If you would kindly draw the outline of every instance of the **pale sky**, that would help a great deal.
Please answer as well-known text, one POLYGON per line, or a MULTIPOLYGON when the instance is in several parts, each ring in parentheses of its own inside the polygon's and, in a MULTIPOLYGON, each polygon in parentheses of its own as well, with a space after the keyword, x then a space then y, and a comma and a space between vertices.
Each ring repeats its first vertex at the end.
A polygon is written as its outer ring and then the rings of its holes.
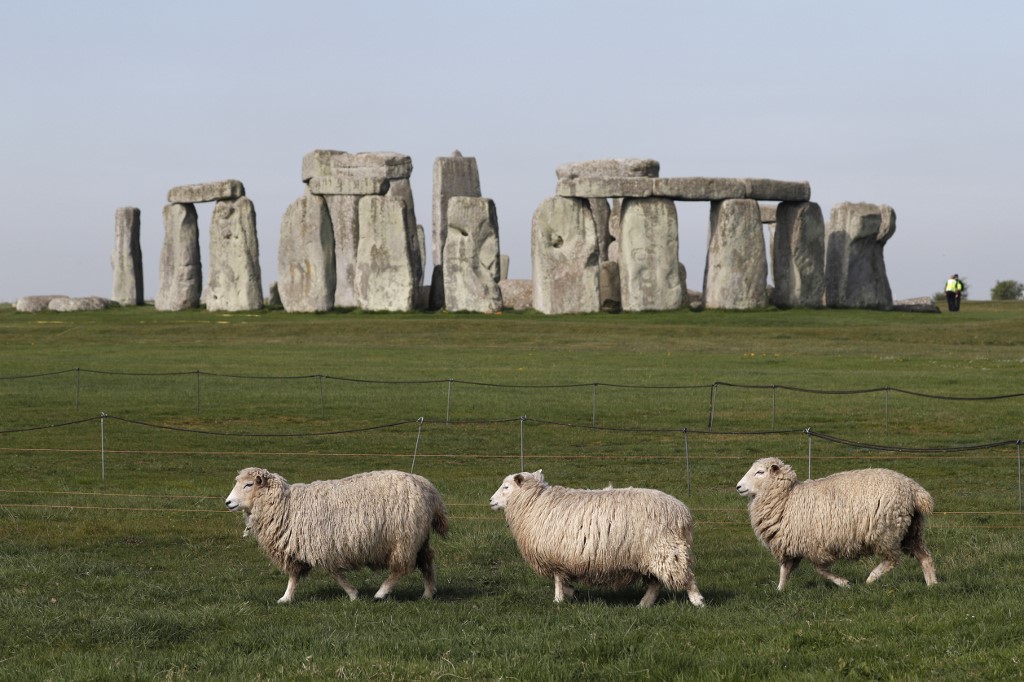
MULTIPOLYGON (((497 204, 501 250, 511 257, 511 278, 529 278, 531 217, 542 200, 555 193, 557 165, 580 160, 629 157, 657 159, 663 176, 758 177, 808 182, 826 217, 834 204, 848 200, 890 204, 897 214, 897 230, 884 252, 895 299, 931 295, 954 270, 968 281, 972 298, 987 300, 996 280, 1024 280, 1021 221, 1014 213, 1024 177, 1024 3, 1015 1, 803 2, 664 1, 515 2, 465 1, 314 2, 0 0, 0 302, 34 294, 111 295, 114 211, 123 205, 141 208, 145 297, 156 298, 166 192, 173 186, 231 178, 241 180, 256 209, 264 292, 276 278, 280 221, 289 203, 302 194, 301 158, 312 149, 398 152, 412 156, 415 209, 430 241, 433 160, 457 150, 478 160, 482 192, 497 204)), ((708 204, 678 204, 681 257, 691 289, 700 289, 706 253, 708 204)), ((202 263, 208 265, 210 203, 199 205, 202 263)))

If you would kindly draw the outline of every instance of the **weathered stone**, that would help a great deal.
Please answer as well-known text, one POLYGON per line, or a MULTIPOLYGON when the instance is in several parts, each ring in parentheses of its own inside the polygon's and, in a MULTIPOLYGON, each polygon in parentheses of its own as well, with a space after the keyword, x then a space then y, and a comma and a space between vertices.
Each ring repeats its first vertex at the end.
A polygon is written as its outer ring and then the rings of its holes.
POLYGON ((623 199, 619 198, 614 198, 610 200, 610 206, 607 233, 606 258, 611 261, 618 261, 619 257, 619 241, 621 238, 621 219, 623 199))
POLYGON ((289 312, 323 312, 333 309, 335 300, 336 281, 334 232, 325 198, 309 193, 293 201, 285 212, 281 226, 278 256, 278 290, 283 307, 289 312))
POLYGON ((428 310, 442 310, 445 304, 444 295, 444 282, 443 267, 440 265, 434 265, 431 275, 430 290, 428 300, 428 310))
POLYGON ((679 278, 678 218, 674 204, 670 199, 653 198, 649 199, 628 199, 623 201, 618 259, 622 310, 627 311, 666 310, 679 309, 683 300, 683 288, 679 278))
POLYGON ((280 296, 278 283, 275 281, 270 284, 267 297, 265 299, 265 307, 272 308, 281 308, 283 307, 280 296))
POLYGON ((17 312, 30 313, 35 313, 47 310, 50 301, 57 298, 66 297, 58 295, 33 295, 20 297, 15 304, 15 309, 17 312))
MULTIPOLYGON (((824 304, 825 270, 825 232, 823 215, 819 205, 812 202, 781 202, 774 211, 776 219, 772 239, 772 267, 774 287, 772 298, 773 304, 781 308, 794 307, 821 308, 824 304)), ((761 217, 763 222, 765 208, 762 204, 761 217)))
POLYGON ((777 204, 762 204, 759 205, 761 220, 762 224, 772 224, 777 222, 777 204))
POLYGON ((499 241, 497 215, 494 202, 486 198, 454 196, 447 201, 448 231, 444 253, 444 276, 445 308, 451 312, 465 311, 490 313, 499 311, 502 306, 501 291, 498 285, 499 277, 499 241))
POLYGON ((828 307, 888 309, 892 307, 892 297, 884 263, 883 248, 895 231, 895 212, 887 205, 843 202, 833 207, 826 229, 825 278, 825 302, 828 307))
POLYGON ((425 241, 419 235, 420 228, 416 220, 415 208, 410 181, 406 179, 396 179, 391 181, 386 197, 400 199, 405 204, 406 230, 409 251, 413 268, 413 280, 417 287, 423 284, 423 273, 425 265, 425 251, 424 247, 425 241))
POLYGON ((479 173, 475 157, 465 157, 456 149, 451 156, 435 158, 433 169, 432 232, 432 255, 434 266, 442 265, 444 249, 447 232, 447 203, 452 196, 481 197, 479 173))
POLYGON ((174 311, 199 307, 202 290, 202 272, 200 256, 197 215, 194 205, 190 203, 171 203, 164 206, 163 217, 165 234, 161 252, 158 293, 155 302, 155 308, 160 311, 174 311))
POLYGON ((48 310, 54 312, 72 312, 95 311, 117 306, 116 302, 109 299, 95 296, 79 297, 56 296, 51 299, 47 306, 48 310))
POLYGON ((505 254, 501 254, 499 257, 499 280, 503 280, 508 278, 509 267, 510 261, 509 256, 505 254))
POLYGON ((599 257, 602 262, 608 260, 608 248, 612 240, 609 230, 610 214, 609 201, 604 198, 590 198, 588 202, 595 225, 598 239, 599 257))
POLYGON ((608 260, 600 262, 599 281, 600 310, 606 312, 618 312, 622 310, 621 299, 621 292, 619 263, 612 260, 608 260))
POLYGON ((524 310, 532 308, 533 292, 533 284, 532 280, 517 279, 507 280, 508 279, 499 281, 499 286, 501 290, 503 307, 515 310, 524 310))
POLYGON ((558 181, 556 193, 559 197, 576 198, 600 198, 619 197, 642 198, 653 196, 655 179, 646 177, 578 177, 558 181))
POLYGON ((919 297, 917 298, 894 301, 892 307, 892 311, 907 312, 938 313, 942 312, 933 297, 919 297))
POLYGON ((358 209, 359 231, 356 265, 356 290, 359 307, 369 311, 412 311, 414 302, 414 287, 418 285, 413 278, 414 268, 410 251, 407 224, 407 209, 404 201, 393 197, 367 196, 360 199, 358 209))
POLYGON ((216 202, 212 214, 210 232, 210 266, 208 282, 205 294, 205 304, 208 311, 248 311, 261 309, 263 305, 259 248, 256 227, 256 215, 252 201, 245 196, 235 200, 224 200, 216 202))
POLYGON ((307 182, 311 193, 319 195, 352 195, 357 196, 386 194, 390 186, 390 181, 381 175, 367 172, 363 169, 352 169, 351 172, 327 176, 315 176, 307 182))
POLYGON ((803 202, 810 201, 811 195, 811 190, 808 182, 795 182, 764 179, 753 179, 747 178, 742 180, 745 186, 745 198, 763 201, 788 201, 803 202))
POLYGON ((631 177, 658 177, 660 170, 660 163, 653 159, 622 158, 620 159, 603 159, 568 163, 560 165, 556 168, 556 175, 559 180, 567 180, 582 177, 612 177, 616 178, 631 177))
POLYGON ((708 309, 757 309, 767 306, 767 263, 764 239, 764 233, 757 201, 749 199, 731 199, 712 203, 709 225, 709 238, 704 277, 703 296, 704 307, 708 309))
POLYGON ((413 168, 412 161, 409 156, 392 152, 366 152, 354 153, 332 150, 315 150, 303 156, 302 167, 302 181, 306 182, 315 177, 331 176, 350 169, 364 169, 371 168, 380 170, 384 178, 389 180, 410 178, 413 168))
POLYGON ((122 207, 115 210, 115 229, 114 250, 111 257, 113 272, 113 290, 112 299, 123 305, 142 305, 144 301, 142 259, 140 236, 140 209, 133 207, 122 207))
POLYGON ((600 308, 599 279, 600 262, 595 224, 587 202, 580 199, 553 197, 544 200, 533 215, 531 246, 533 274, 533 308, 546 314, 597 312, 600 308))
POLYGON ((243 184, 237 180, 230 179, 226 180, 173 187, 168 193, 168 203, 175 203, 190 204, 224 200, 234 200, 246 196, 243 184))
POLYGON ((359 228, 358 207, 360 197, 348 195, 333 195, 325 197, 333 228, 335 251, 336 283, 334 306, 341 308, 358 308, 358 297, 356 291, 356 264, 359 228))
POLYGON ((663 197, 679 201, 711 201, 745 197, 746 187, 743 181, 733 178, 689 177, 665 177, 654 180, 653 196, 663 197))

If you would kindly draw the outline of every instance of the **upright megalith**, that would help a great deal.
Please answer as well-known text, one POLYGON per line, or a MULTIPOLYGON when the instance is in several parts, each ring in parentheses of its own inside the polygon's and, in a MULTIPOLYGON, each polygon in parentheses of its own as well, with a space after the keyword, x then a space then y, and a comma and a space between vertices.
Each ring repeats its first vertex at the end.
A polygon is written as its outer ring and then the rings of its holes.
POLYGON ((704 307, 710 309, 757 309, 767 306, 767 263, 762 222, 757 201, 752 199, 730 199, 712 202, 710 215, 708 247, 704 277, 704 307))
POLYGON ((480 180, 476 158, 463 156, 460 151, 456 150, 449 157, 437 157, 434 162, 433 171, 432 216, 432 255, 433 269, 431 280, 429 308, 438 309, 445 307, 444 274, 443 265, 448 226, 448 203, 452 197, 460 196, 481 198, 480 180))
POLYGON ((894 210, 888 205, 843 202, 832 208, 826 230, 825 273, 825 302, 828 307, 891 309, 893 302, 884 262, 883 251, 885 245, 895 232, 896 218, 894 210))
POLYGON ((356 291, 356 261, 359 231, 358 206, 361 197, 356 195, 324 195, 333 231, 334 257, 336 273, 336 281, 333 306, 341 308, 353 308, 358 306, 356 291))
POLYGON ((210 231, 210 267, 205 299, 207 309, 211 311, 249 311, 261 309, 263 305, 261 274, 255 210, 251 200, 245 196, 235 199, 223 199, 216 202, 213 209, 210 231))
POLYGON ((492 200, 478 197, 452 196, 447 205, 447 237, 444 250, 444 278, 445 308, 451 312, 465 311, 491 313, 500 311, 502 306, 502 296, 499 284, 500 273, 498 224, 495 206, 492 200))
POLYGON ((363 310, 401 312, 413 310, 414 299, 414 269, 407 230, 408 222, 406 205, 401 199, 381 196, 365 196, 360 200, 358 208, 359 234, 356 262, 356 293, 358 305, 363 310))
POLYGON ((160 256, 159 287, 154 307, 160 311, 174 311, 199 307, 202 290, 202 272, 200 256, 197 212, 192 203, 171 203, 164 206, 163 217, 165 235, 160 256))
POLYGON ((769 216, 774 224, 771 259, 774 287, 771 303, 781 308, 794 307, 821 308, 824 304, 825 270, 825 232, 823 215, 820 206, 813 202, 781 202, 769 212, 761 206, 762 222, 769 216))
POLYGON ((646 199, 625 199, 622 204, 618 268, 622 311, 672 310, 680 308, 684 299, 683 284, 680 279, 677 211, 671 199, 650 198, 646 199))
POLYGON ((287 209, 282 220, 278 256, 278 277, 277 290, 282 306, 289 312, 324 312, 333 309, 335 301, 336 280, 334 231, 325 197, 315 195, 307 191, 305 195, 294 201, 287 209))
POLYGON ((587 200, 551 196, 543 201, 535 212, 532 220, 531 249, 533 273, 533 308, 546 314, 597 312, 600 308, 600 264, 597 231, 587 200))
POLYGON ((122 207, 115 210, 115 230, 114 249, 111 259, 113 271, 113 290, 112 299, 121 305, 142 305, 144 301, 142 258, 140 235, 140 209, 135 207, 122 207))

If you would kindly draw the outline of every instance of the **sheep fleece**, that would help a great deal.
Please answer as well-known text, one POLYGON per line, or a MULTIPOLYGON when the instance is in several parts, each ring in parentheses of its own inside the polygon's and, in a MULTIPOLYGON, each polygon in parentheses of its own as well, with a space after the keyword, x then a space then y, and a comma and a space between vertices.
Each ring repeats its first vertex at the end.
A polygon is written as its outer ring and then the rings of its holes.
POLYGON ((506 509, 506 520, 520 552, 527 564, 540 575, 551 578, 560 572, 571 581, 622 588, 648 576, 656 575, 669 590, 685 591, 692 578, 692 517, 687 507, 677 499, 658 490, 637 488, 592 490, 564 488, 526 479, 517 493, 509 498, 506 509))

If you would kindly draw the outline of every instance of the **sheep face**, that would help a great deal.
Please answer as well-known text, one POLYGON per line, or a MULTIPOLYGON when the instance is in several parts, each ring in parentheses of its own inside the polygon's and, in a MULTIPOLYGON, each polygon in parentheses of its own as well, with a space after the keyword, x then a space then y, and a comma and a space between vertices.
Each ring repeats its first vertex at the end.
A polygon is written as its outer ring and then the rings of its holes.
POLYGON ((743 477, 739 481, 736 486, 738 493, 746 497, 752 498, 769 487, 776 480, 786 480, 795 483, 796 479, 795 473, 790 466, 785 464, 782 460, 773 457, 757 460, 743 477))
POLYGON ((242 511, 247 513, 251 511, 251 502, 254 491, 266 485, 270 477, 270 473, 263 469, 249 468, 241 470, 236 478, 234 487, 225 501, 227 508, 232 511, 242 511))
POLYGON ((522 472, 510 475, 505 478, 499 488, 491 497, 489 502, 491 510, 500 510, 505 508, 509 499, 523 484, 526 480, 533 480, 542 484, 545 482, 541 469, 534 472, 522 472))

